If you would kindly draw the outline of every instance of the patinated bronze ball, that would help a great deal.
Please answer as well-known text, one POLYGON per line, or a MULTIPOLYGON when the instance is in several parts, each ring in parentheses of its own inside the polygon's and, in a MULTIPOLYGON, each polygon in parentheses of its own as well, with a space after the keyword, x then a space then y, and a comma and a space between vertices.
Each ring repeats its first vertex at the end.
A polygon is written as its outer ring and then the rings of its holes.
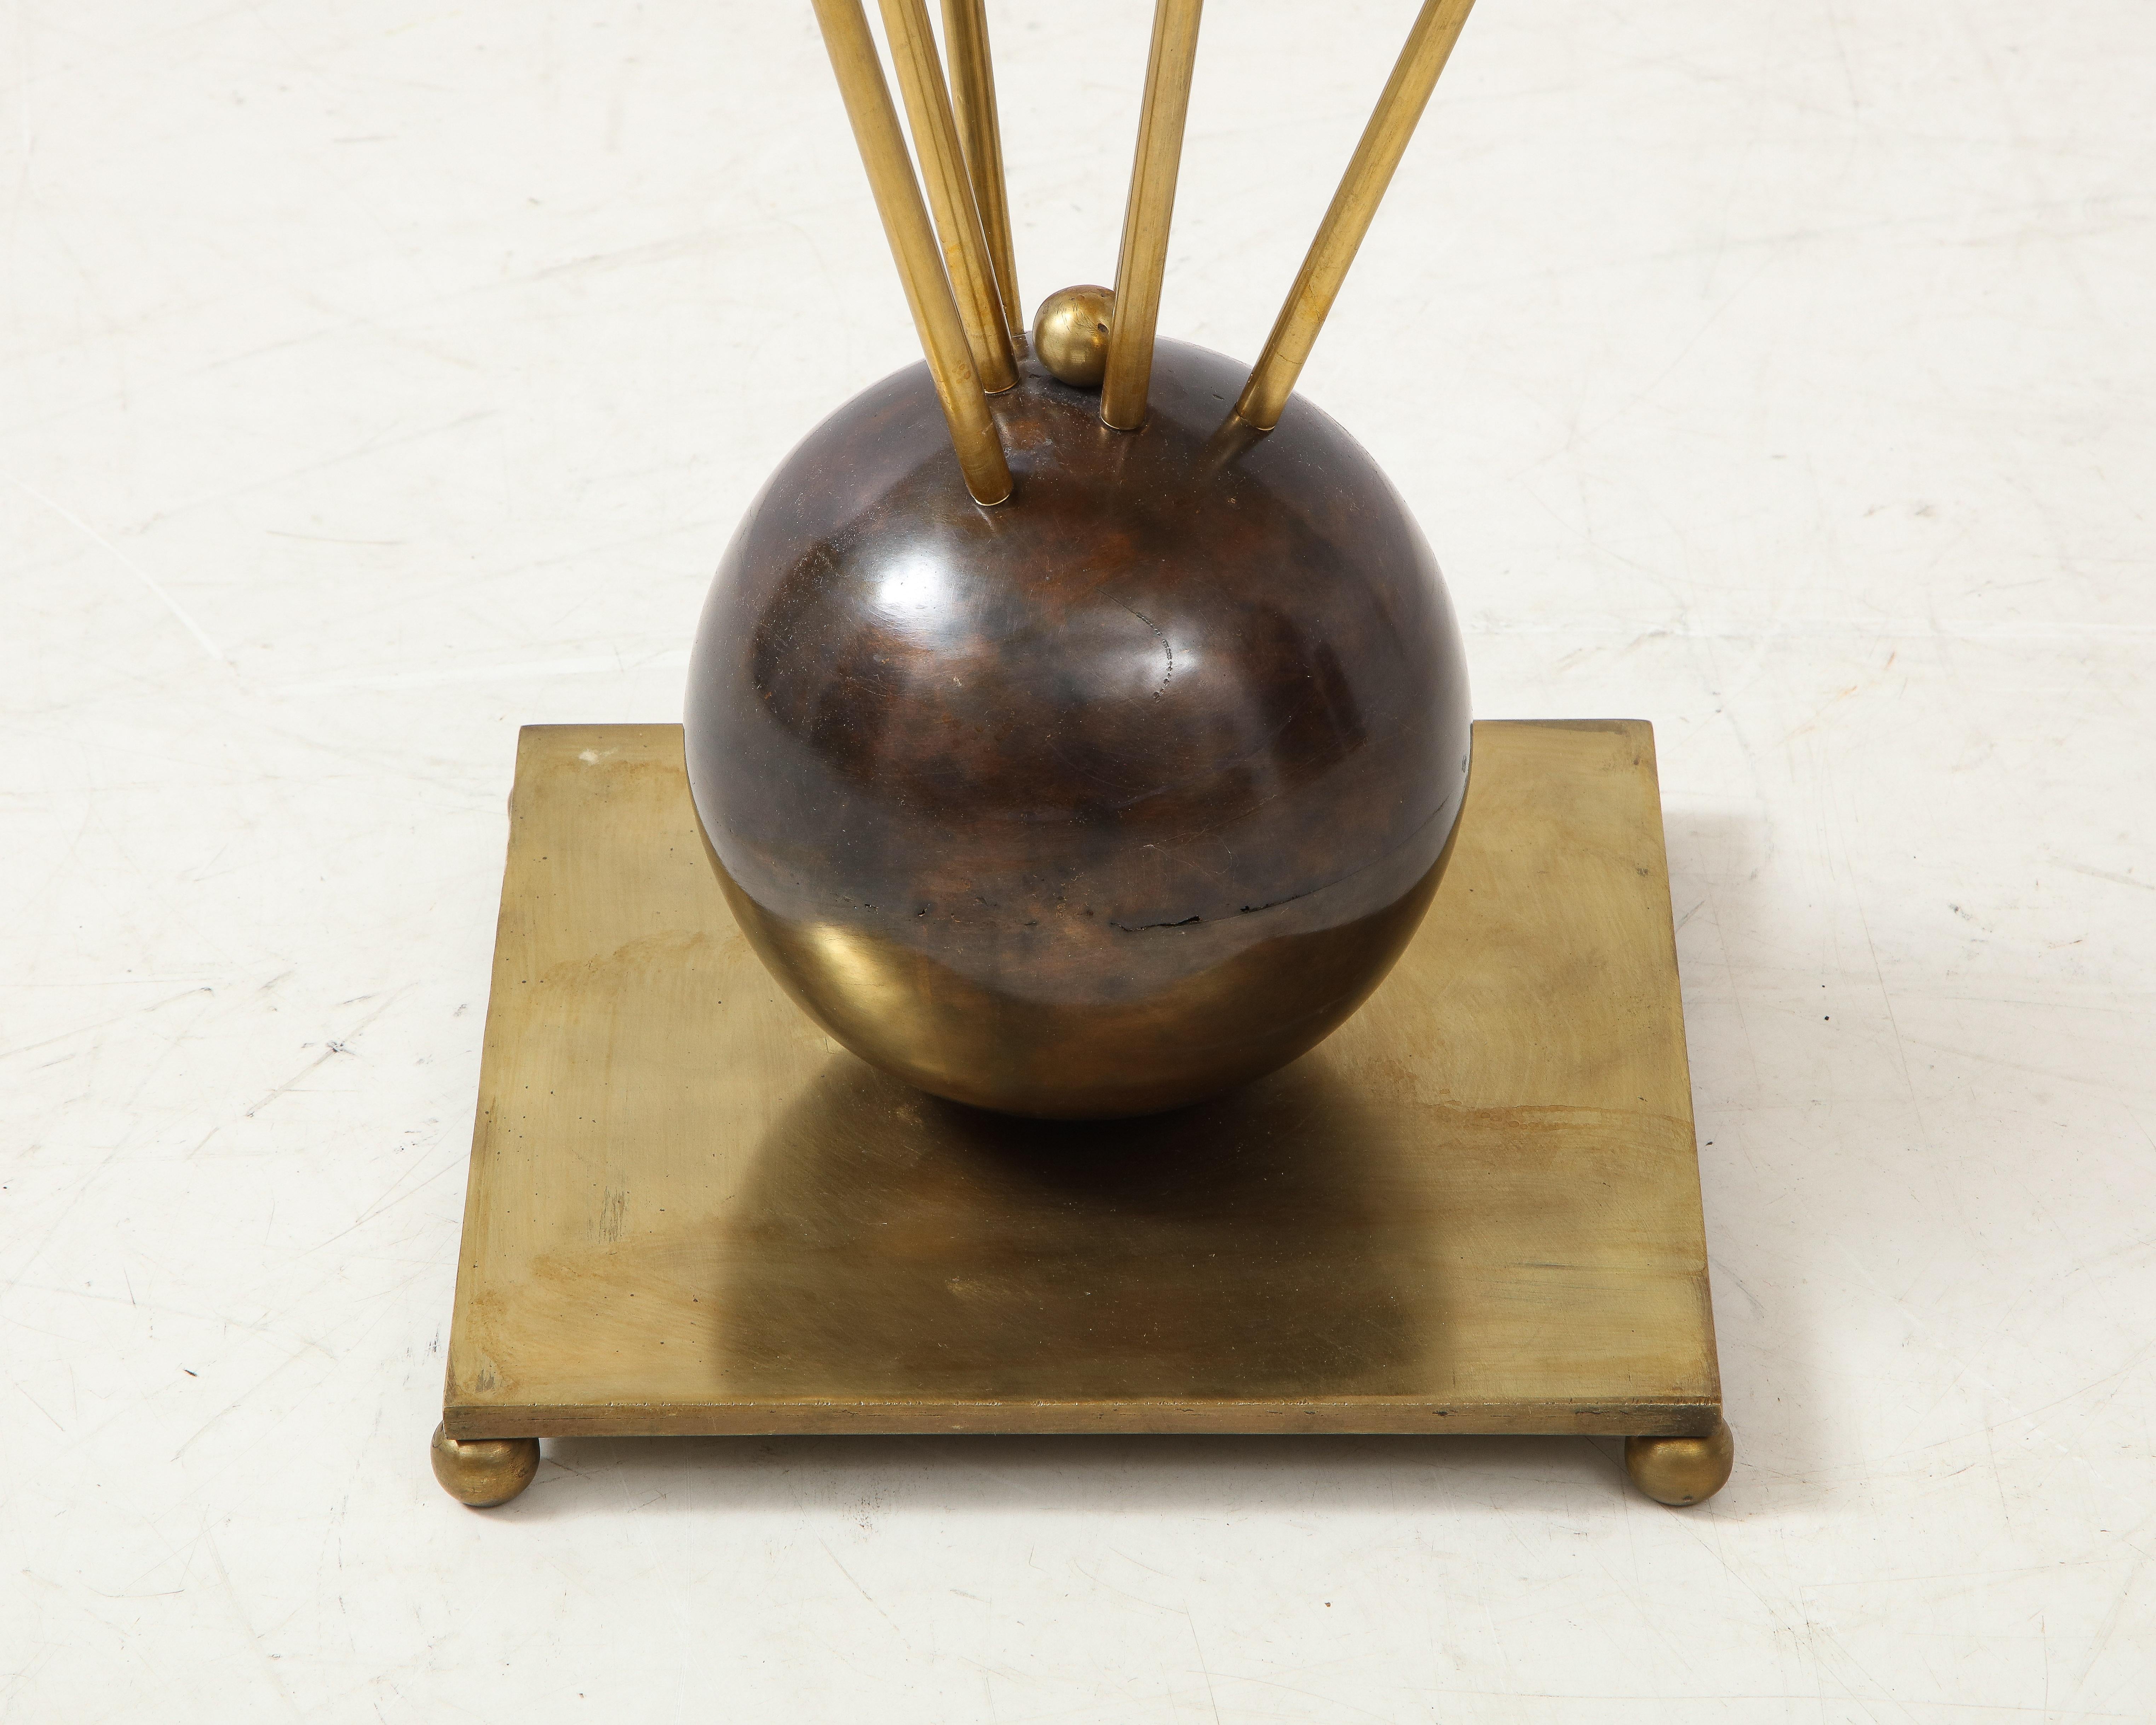
POLYGON ((1466 788, 1470 744, 1467 691, 1458 630, 1434 559, 1406 507, 1370 458, 1333 420, 1299 397, 1263 436, 1227 419, 1245 370, 1208 350, 1163 339, 1156 348, 1146 425, 1131 434, 1101 424, 1096 394, 1059 382, 1035 359, 991 406, 1016 480, 1009 501, 984 509, 968 498, 926 367, 909 367, 865 392, 808 434, 764 487, 726 552, 704 612, 689 672, 687 769, 706 840, 741 927, 782 985, 830 1035, 872 1064, 946 1098, 1024 1115, 1077 1118, 1147 1113, 1196 1101, 1279 1067, 1317 1044, 1368 997, 1406 944, 1435 890, 1466 788))

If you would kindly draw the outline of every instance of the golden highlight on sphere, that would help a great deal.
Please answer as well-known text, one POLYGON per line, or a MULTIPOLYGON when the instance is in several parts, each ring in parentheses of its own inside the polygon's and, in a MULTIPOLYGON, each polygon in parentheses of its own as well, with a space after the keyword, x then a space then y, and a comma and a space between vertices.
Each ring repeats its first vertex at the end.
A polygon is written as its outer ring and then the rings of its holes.
POLYGON ((1113 290, 1096 285, 1080 285, 1062 289, 1045 299, 1037 313, 1033 331, 1033 347, 1041 362, 1058 381, 1077 388, 1098 388, 1104 377, 1114 301, 1113 290))

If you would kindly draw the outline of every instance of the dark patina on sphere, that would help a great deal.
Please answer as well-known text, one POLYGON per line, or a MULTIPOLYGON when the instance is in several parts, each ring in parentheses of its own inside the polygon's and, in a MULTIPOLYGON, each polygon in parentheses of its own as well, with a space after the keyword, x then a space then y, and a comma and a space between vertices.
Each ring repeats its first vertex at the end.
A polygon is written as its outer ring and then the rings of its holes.
POLYGON ((1016 481, 1009 502, 983 509, 968 498, 926 367, 909 367, 866 391, 814 429, 767 484, 728 549, 704 612, 688 677, 686 764, 701 823, 740 927, 791 996, 836 1040, 870 1063, 943 1097, 1023 1115, 1081 1118, 1146 1113, 1194 1101, 1283 1065, 1336 1029, 1377 986, 1412 935, 1436 887, 1466 791, 1471 741, 1460 637, 1434 559, 1405 506, 1367 454, 1330 418, 1297 396, 1270 434, 1222 431, 1245 368, 1205 349, 1163 339, 1157 346, 1146 426, 1131 434, 1101 424, 1097 398, 1026 362, 1016 388, 989 399, 1016 481))

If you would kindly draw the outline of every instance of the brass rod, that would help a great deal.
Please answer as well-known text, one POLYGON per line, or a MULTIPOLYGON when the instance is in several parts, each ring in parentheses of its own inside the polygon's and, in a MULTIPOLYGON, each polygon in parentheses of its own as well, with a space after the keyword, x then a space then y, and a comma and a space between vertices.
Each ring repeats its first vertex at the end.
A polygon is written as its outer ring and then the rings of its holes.
POLYGON ((1202 0, 1157 0, 1146 84, 1115 285, 1115 295, 1100 414, 1103 423, 1116 429, 1136 430, 1145 419, 1159 302, 1194 65, 1202 0))
POLYGON ((850 122, 969 493, 983 506, 1001 502, 1011 494, 1010 475, 911 165, 860 0, 812 0, 850 122))
POLYGON ((880 0, 885 28, 949 278, 983 388, 991 394, 1008 390, 1018 381, 1012 342, 961 148, 951 102, 924 0, 880 0))
POLYGON ((1016 283, 1014 244, 984 0, 943 0, 942 10, 952 99, 969 177, 1009 327, 1014 341, 1022 341, 1026 322, 1016 283))
POLYGON ((1471 10, 1474 0, 1425 0, 1234 412, 1261 432, 1275 428, 1471 10))

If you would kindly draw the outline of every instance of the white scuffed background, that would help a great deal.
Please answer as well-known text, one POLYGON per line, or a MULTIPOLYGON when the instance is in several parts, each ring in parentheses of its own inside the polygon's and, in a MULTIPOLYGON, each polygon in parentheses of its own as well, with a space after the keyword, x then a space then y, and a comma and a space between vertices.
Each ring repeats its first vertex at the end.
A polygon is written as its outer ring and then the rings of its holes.
MULTIPOLYGON (((1485 716, 1645 716, 1660 737, 1736 1476, 1710 1507, 1672 1513, 1627 1492, 1613 1446, 1575 1440, 562 1442, 514 1507, 464 1512, 429 1477, 515 730, 523 721, 673 719, 704 581, 759 480, 814 420, 914 350, 806 3, 17 0, 5 27, 0 348, 0 1719, 46 1721, 1397 1721, 1965 1724, 2156 1717, 2156 569, 2148 515, 2156 489, 2156 13, 2124 1, 1482 1, 1303 384, 1375 450, 1419 511, 1455 586, 1485 716)), ((1217 0, 1206 22, 1162 329, 1248 356, 1259 344, 1413 6, 1217 0)), ((993 4, 1024 297, 1111 274, 1147 27, 1142 7, 993 4)))

